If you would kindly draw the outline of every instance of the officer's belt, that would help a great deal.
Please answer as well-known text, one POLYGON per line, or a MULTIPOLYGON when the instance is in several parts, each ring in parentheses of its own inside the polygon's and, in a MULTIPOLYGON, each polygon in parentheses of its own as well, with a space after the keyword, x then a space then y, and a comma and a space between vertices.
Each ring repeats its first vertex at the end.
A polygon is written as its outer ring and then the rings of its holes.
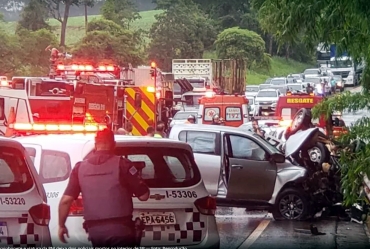
POLYGON ((132 218, 132 216, 127 216, 123 217, 119 217, 106 219, 96 220, 88 220, 84 222, 87 227, 100 226, 100 225, 113 224, 120 224, 129 226, 133 226, 134 224, 132 218))

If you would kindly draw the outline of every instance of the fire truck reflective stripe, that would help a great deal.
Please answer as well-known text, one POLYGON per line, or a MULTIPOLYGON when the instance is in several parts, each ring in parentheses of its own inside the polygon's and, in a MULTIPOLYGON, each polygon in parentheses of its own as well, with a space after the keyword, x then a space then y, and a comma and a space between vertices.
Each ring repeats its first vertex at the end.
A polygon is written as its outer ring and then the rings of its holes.
MULTIPOLYGON (((145 107, 143 101, 142 104, 141 108, 136 110, 139 115, 145 120, 151 119, 150 118, 147 114, 147 113, 151 113, 152 112, 146 105, 145 107)), ((127 101, 130 102, 134 103, 134 97, 129 94, 127 94, 127 101)))
POLYGON ((155 119, 155 97, 153 93, 146 92, 146 87, 141 88, 137 87, 126 88, 127 101, 126 109, 127 111, 126 115, 127 117, 133 125, 133 135, 146 135, 146 131, 149 126, 152 126, 155 119), (140 93, 142 98, 141 108, 136 110, 135 105, 135 93, 140 93))

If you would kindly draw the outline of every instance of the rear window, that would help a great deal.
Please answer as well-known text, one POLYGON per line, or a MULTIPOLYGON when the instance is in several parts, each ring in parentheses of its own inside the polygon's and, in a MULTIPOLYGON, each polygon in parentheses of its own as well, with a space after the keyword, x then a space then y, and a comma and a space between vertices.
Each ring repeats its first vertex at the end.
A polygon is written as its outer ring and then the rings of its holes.
MULTIPOLYGON (((59 151, 49 150, 43 150, 42 152, 40 165, 39 166, 39 175, 42 183, 50 183, 63 181, 67 180, 70 174, 71 170, 71 161, 68 153, 63 152, 59 151)), ((31 147, 26 147, 27 152, 33 161, 35 161, 36 154, 36 150, 31 147)))
POLYGON ((164 148, 126 147, 116 147, 116 154, 128 159, 136 164, 140 164, 144 166, 141 174, 142 178, 149 187, 154 188, 164 188, 187 187, 197 184, 201 179, 199 171, 195 163, 193 156, 189 151, 181 149, 170 148, 162 149, 164 148))
POLYGON ((284 79, 272 79, 270 83, 272 85, 285 85, 286 84, 286 80, 284 79))
POLYGON ((204 120, 207 121, 212 121, 213 116, 217 114, 218 115, 220 115, 220 108, 216 107, 211 107, 213 108, 206 107, 208 108, 204 108, 204 120))
POLYGON ((31 174, 25 161, 24 156, 20 150, 14 148, 10 148, 5 146, 0 146, 0 193, 19 193, 24 192, 32 188, 33 184, 33 180, 31 174))
POLYGON ((242 112, 240 107, 226 107, 225 111, 226 115, 226 121, 238 121, 242 120, 242 112))
POLYGON ((259 91, 259 87, 246 87, 246 92, 258 92, 259 91))

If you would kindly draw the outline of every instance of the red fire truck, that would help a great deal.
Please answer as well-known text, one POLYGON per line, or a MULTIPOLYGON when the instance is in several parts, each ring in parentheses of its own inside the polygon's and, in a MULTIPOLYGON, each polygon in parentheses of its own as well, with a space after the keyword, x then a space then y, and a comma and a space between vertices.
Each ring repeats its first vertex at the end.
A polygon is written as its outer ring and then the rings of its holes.
MULTIPOLYGON (((30 110, 20 111, 26 116, 30 116, 27 122, 37 124, 48 124, 52 123, 61 124, 80 124, 92 123, 96 124, 109 123, 114 130, 122 127, 124 121, 129 121, 134 125, 133 135, 145 135, 147 127, 156 123, 159 119, 162 108, 168 106, 170 96, 165 94, 163 96, 152 86, 147 86, 135 87, 133 79, 133 74, 129 74, 134 70, 120 68, 114 65, 100 65, 96 67, 88 64, 84 65, 76 65, 78 64, 67 65, 57 64, 57 76, 52 78, 34 77, 13 77, 12 81, 0 91, 0 100, 4 98, 4 112, 6 116, 12 107, 18 110, 16 105, 11 103, 11 99, 24 99, 26 107, 30 110)), ((18 123, 20 119, 16 114, 18 123)))

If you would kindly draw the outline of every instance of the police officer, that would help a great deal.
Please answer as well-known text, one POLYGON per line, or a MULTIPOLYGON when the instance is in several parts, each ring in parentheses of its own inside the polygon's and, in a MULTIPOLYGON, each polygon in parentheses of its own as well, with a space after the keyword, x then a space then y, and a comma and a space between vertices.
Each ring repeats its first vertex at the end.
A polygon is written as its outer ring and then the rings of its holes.
POLYGON ((115 143, 113 131, 106 129, 97 133, 95 140, 95 153, 87 159, 76 164, 70 176, 69 182, 59 204, 59 229, 58 234, 61 241, 66 243, 65 235, 69 237, 67 228, 65 224, 72 202, 82 193, 84 208, 84 217, 85 221, 84 228, 86 228, 93 246, 96 247, 114 247, 118 246, 127 247, 132 247, 136 245, 134 223, 132 220, 133 204, 132 199, 133 193, 140 201, 146 201, 149 197, 149 189, 139 178, 136 170, 130 161, 114 154, 115 143))

